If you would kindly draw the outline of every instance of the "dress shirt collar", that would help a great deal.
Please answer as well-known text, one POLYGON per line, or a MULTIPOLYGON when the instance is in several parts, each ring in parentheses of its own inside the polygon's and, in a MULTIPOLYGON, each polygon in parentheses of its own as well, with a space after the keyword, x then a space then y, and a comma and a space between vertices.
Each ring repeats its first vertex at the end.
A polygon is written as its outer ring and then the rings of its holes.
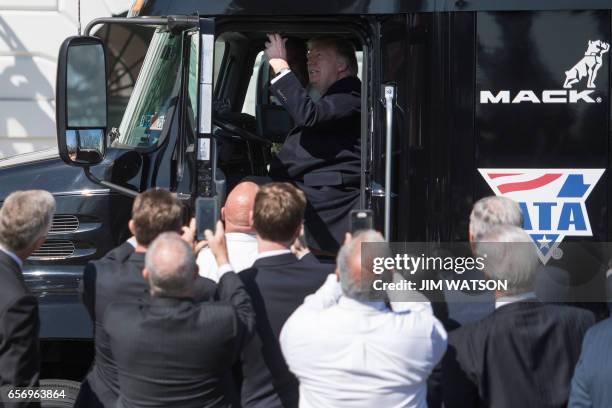
POLYGON ((228 241, 232 241, 237 242, 237 241, 244 242, 251 242, 256 241, 256 236, 253 234, 237 232, 230 232, 225 234, 228 241))
POLYGON ((288 249, 284 249, 280 250, 274 250, 262 252, 258 253, 256 260, 262 259, 265 258, 270 257, 287 254, 291 253, 292 252, 288 249))
POLYGON ((512 296, 506 296, 496 299, 495 306, 496 309, 509 304, 514 303, 521 301, 536 299, 535 292, 527 292, 516 295, 512 296))
POLYGON ((338 301, 338 306, 343 309, 355 310, 364 311, 384 311, 388 309, 383 301, 369 301, 365 302, 353 299, 342 295, 338 301))
POLYGON ((3 252, 16 262, 20 269, 21 268, 23 267, 23 262, 16 254, 9 250, 5 247, 1 245, 0 246, 0 250, 3 252))

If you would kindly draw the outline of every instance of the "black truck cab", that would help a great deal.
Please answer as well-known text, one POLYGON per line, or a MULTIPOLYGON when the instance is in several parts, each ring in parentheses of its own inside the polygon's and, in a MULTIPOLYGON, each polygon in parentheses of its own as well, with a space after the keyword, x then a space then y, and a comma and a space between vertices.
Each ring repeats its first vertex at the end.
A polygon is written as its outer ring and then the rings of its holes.
POLYGON ((520 202, 529 224, 524 225, 534 242, 549 241, 554 246, 565 240, 607 241, 611 230, 607 169, 610 165, 610 47, 612 20, 609 1, 534 1, 326 1, 290 2, 274 1, 145 0, 135 2, 128 18, 94 20, 87 28, 84 36, 67 39, 60 52, 57 88, 58 153, 53 151, 0 160, 0 196, 25 188, 45 188, 55 195, 58 206, 50 235, 41 249, 31 256, 25 272, 30 286, 41 296, 42 338, 51 345, 91 337, 91 324, 75 293, 84 263, 100 257, 128 237, 127 227, 133 194, 155 186, 174 191, 192 213, 197 196, 223 201, 226 192, 244 176, 266 174, 269 159, 292 126, 289 116, 271 100, 268 89, 270 69, 262 55, 267 33, 274 32, 304 40, 319 35, 338 35, 353 41, 358 52, 362 89, 361 130, 361 207, 374 210, 376 227, 391 241, 466 241, 469 212, 474 201, 490 194, 506 195, 520 202), (114 124, 108 111, 109 56, 102 40, 92 35, 100 26, 136 27, 146 33, 148 44, 125 107, 114 124))

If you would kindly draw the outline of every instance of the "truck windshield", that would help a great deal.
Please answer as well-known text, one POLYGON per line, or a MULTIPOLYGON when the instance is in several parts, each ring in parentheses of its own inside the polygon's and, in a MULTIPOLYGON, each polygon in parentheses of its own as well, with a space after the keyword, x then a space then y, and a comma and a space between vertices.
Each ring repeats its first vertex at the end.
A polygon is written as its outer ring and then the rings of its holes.
POLYGON ((181 47, 181 35, 173 35, 164 29, 158 28, 152 38, 141 70, 119 127, 118 145, 144 148, 156 145, 164 127, 173 97, 176 81, 180 79, 181 47))

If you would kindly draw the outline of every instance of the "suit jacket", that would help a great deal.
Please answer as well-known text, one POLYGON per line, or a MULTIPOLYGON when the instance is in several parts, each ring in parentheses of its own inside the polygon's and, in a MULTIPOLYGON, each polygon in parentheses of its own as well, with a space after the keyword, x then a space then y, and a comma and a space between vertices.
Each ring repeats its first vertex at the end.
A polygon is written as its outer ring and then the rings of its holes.
MULTIPOLYGON (((144 265, 145 253, 135 252, 133 246, 127 242, 111 251, 100 260, 91 262, 86 265, 80 287, 81 297, 94 323, 95 351, 94 361, 91 369, 87 376, 87 380, 91 389, 101 403, 106 407, 113 407, 119 394, 119 387, 116 367, 110 347, 108 335, 102 326, 104 314, 109 304, 119 301, 149 300, 149 286, 142 276, 144 265)), ((213 282, 205 278, 198 278, 198 300, 213 298, 216 286, 213 282)), ((90 399, 84 399, 84 404, 91 404, 90 399)))
POLYGON ((589 329, 586 334, 583 342, 581 354, 572 379, 571 388, 568 407, 573 408, 603 408, 612 406, 612 389, 609 384, 612 377, 612 337, 612 318, 608 318, 589 329))
POLYGON ((281 181, 292 181, 306 194, 308 203, 305 215, 306 236, 310 247, 336 252, 348 228, 348 213, 358 205, 361 163, 360 139, 361 131, 361 81, 355 77, 347 77, 335 82, 317 102, 312 101, 294 74, 290 72, 271 85, 271 90, 286 108, 296 125, 287 138, 278 154, 271 160, 270 175, 273 179, 281 181))
MULTIPOLYGON (((39 335, 39 315, 37 298, 30 292, 26 285, 19 265, 8 255, 0 250, 0 382, 1 392, 6 393, 13 387, 29 387, 38 386, 40 366, 39 335)), ((5 407, 39 407, 38 403, 6 403, 5 407)))
MULTIPOLYGON (((311 181, 317 185, 335 185, 348 184, 347 177, 359 176, 361 167, 360 146, 361 114, 361 81, 355 77, 347 77, 335 82, 317 102, 313 101, 293 73, 288 73, 271 85, 271 90, 283 104, 294 121, 295 127, 290 133, 272 164, 271 172, 280 172, 292 179, 311 181), (345 174, 345 183, 341 178, 345 174)), ((352 180, 359 186, 359 179, 352 180)))
POLYGON ((292 253, 257 259, 252 268, 242 271, 239 275, 251 297, 256 315, 256 333, 246 346, 242 354, 242 408, 254 408, 297 407, 299 402, 298 381, 288 368, 281 351, 279 341, 280 332, 287 319, 302 303, 306 296, 313 293, 324 283, 327 276, 333 272, 333 265, 321 264, 310 259, 301 262, 292 253))
POLYGON ((594 316, 591 312, 574 307, 541 303, 534 301, 520 301, 499 307, 493 314, 478 322, 466 325, 449 333, 448 348, 443 363, 442 383, 445 407, 498 407, 565 407, 568 399, 570 380, 579 355, 583 337, 587 329, 595 323, 594 316))
POLYGON ((255 318, 250 300, 239 278, 232 272, 227 272, 220 280, 218 286, 219 302, 196 302, 192 299, 153 297, 147 302, 114 303, 107 307, 104 319, 104 330, 108 333, 112 352, 117 367, 121 394, 117 402, 117 407, 175 407, 179 408, 228 407, 230 402, 224 392, 223 377, 237 358, 244 343, 252 332, 255 318))

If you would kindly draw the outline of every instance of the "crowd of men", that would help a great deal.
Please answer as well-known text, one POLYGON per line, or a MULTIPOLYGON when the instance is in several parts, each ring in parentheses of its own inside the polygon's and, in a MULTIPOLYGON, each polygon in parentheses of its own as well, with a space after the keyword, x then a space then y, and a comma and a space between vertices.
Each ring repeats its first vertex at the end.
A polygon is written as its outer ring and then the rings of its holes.
MULTIPOLYGON (((542 300, 535 286, 538 274, 545 274, 534 251, 494 249, 490 243, 529 243, 528 235, 518 226, 522 221, 519 205, 503 197, 487 197, 475 203, 470 219, 470 237, 475 254, 487 250, 486 278, 508 280, 507 292, 495 292, 494 309, 467 323, 435 318, 430 302, 393 302, 386 292, 374 289, 375 275, 362 253, 362 243, 384 243, 382 235, 370 229, 347 236, 334 264, 320 261, 300 245, 306 201, 304 194, 289 183, 272 183, 259 187, 245 181, 231 191, 215 231, 206 230, 206 242, 195 242, 194 225, 182 226, 182 204, 167 190, 153 189, 142 193, 135 199, 129 229, 135 236, 100 259, 86 265, 80 294, 95 326, 95 358, 78 396, 75 407, 425 407, 517 407, 607 407, 612 402, 607 380, 611 359, 607 341, 612 335, 610 318, 596 325, 594 314, 584 309, 542 300), (257 252, 228 248, 246 248, 252 238, 257 252), (233 265, 247 265, 239 273, 233 265), (209 255, 216 265, 210 268, 209 255)), ((38 190, 12 193, 0 209, 0 377, 4 394, 14 387, 37 387, 40 369, 37 300, 26 287, 21 272, 22 262, 43 243, 54 211, 54 199, 48 192, 38 190)), ((37 406, 35 402, 13 403, 6 406, 37 406)))
MULTIPOLYGON (((175 196, 162 188, 145 191, 135 199, 128 227, 134 237, 85 267, 79 293, 94 324, 95 356, 74 407, 163 407, 324 408, 364 407, 612 407, 612 393, 607 386, 612 359, 608 340, 612 337, 611 320, 598 323, 591 311, 564 304, 552 288, 564 271, 542 267, 525 231, 519 205, 502 197, 487 197, 475 203, 470 218, 469 236, 474 255, 488 254, 483 278, 507 281, 508 287, 475 304, 465 303, 436 318, 432 304, 424 296, 408 303, 373 285, 381 276, 374 273, 363 244, 387 245, 379 232, 370 229, 347 234, 346 213, 357 204, 359 192, 359 134, 351 124, 359 119, 360 99, 353 48, 345 43, 319 39, 311 48, 307 65, 310 84, 322 97, 313 103, 297 76, 290 71, 281 36, 271 34, 266 53, 276 76, 271 88, 298 124, 272 164, 271 175, 288 181, 259 185, 247 180, 235 186, 227 198, 215 231, 206 230, 205 241, 195 242, 195 224, 183 225, 183 207, 175 196), (309 228, 315 249, 323 243, 339 244, 339 235, 346 234, 335 261, 312 255, 304 242, 304 227, 309 228), (316 225, 328 226, 326 237, 316 225)), ((38 406, 36 401, 11 401, 7 393, 16 387, 36 387, 39 383, 40 364, 38 303, 25 284, 21 271, 23 261, 45 241, 55 207, 53 196, 46 191, 13 192, 0 208, 0 406, 38 406)), ((381 278, 396 279, 396 273, 381 278)))

